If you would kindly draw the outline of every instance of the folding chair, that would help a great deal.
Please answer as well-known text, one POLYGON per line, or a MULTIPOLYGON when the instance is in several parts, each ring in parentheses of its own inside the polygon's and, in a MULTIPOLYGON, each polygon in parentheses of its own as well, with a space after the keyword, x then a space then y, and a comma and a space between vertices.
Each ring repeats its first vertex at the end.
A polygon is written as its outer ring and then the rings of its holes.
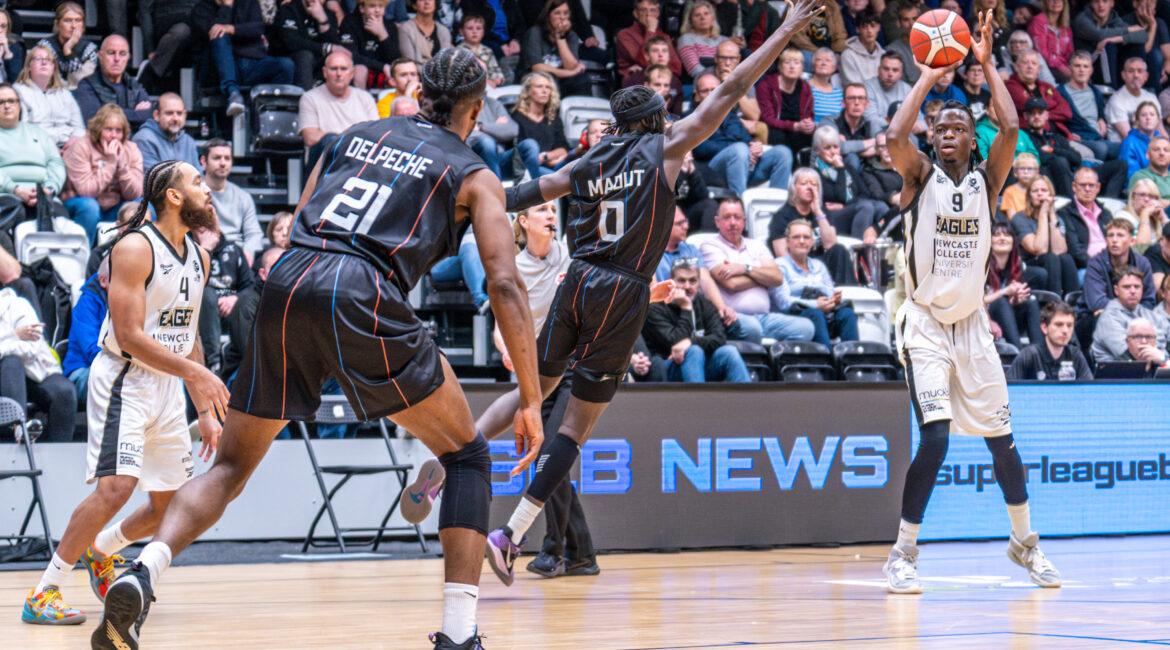
POLYGON ((24 408, 14 400, 6 397, 0 397, 0 427, 14 426, 15 440, 18 445, 23 443, 27 457, 28 469, 24 470, 14 469, 0 469, 0 479, 21 478, 28 478, 32 485, 32 498, 18 534, 0 537, 13 545, 23 540, 44 539, 47 543, 49 558, 55 551, 39 480, 42 473, 36 466, 33 448, 34 443, 24 423, 25 417, 24 408), (39 508, 43 531, 41 536, 27 535, 26 531, 31 520, 34 508, 39 508))
MULTIPOLYGON (((349 542, 350 546, 372 545, 371 551, 377 550, 386 531, 414 531, 423 553, 427 553, 427 544, 419 525, 387 526, 388 521, 399 504, 406 487, 412 465, 399 463, 391 442, 385 418, 380 418, 377 422, 378 428, 389 455, 390 464, 319 465, 306 424, 299 421, 295 423, 305 444, 323 500, 322 505, 313 519, 302 547, 302 553, 307 551, 309 547, 338 547, 342 553, 347 552, 346 534, 356 532, 375 533, 372 537, 349 542), (378 527, 356 527, 344 528, 340 526, 332 501, 340 489, 354 476, 371 476, 390 472, 397 478, 398 490, 378 527), (314 532, 322 517, 327 512, 337 541, 321 542, 314 541, 314 532), (325 474, 341 476, 340 480, 330 489, 326 487, 325 474)), ((343 396, 322 396, 322 403, 315 416, 315 422, 319 424, 352 424, 359 421, 343 396)))

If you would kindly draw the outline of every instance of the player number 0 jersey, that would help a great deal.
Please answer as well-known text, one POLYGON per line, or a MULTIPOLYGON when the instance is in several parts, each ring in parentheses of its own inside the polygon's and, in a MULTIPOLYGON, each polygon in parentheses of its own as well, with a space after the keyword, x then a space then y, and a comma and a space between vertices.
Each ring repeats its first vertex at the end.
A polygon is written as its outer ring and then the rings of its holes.
POLYGON ((982 307, 990 249, 991 216, 987 176, 982 169, 973 169, 956 185, 941 168, 934 164, 930 177, 926 179, 905 215, 907 270, 907 294, 917 304, 928 309, 937 320, 946 324, 954 323, 972 314, 982 307))
MULTIPOLYGON (((193 350, 198 334, 197 327, 206 274, 197 245, 189 234, 184 237, 185 243, 183 254, 177 252, 150 222, 135 231, 147 239, 152 248, 153 266, 145 287, 145 317, 142 331, 176 354, 185 357, 193 350)), ((128 359, 130 355, 123 352, 117 341, 108 311, 99 334, 100 345, 110 353, 128 359)), ((111 264, 111 275, 118 270, 111 264)), ((152 370, 144 364, 137 365, 152 370)))

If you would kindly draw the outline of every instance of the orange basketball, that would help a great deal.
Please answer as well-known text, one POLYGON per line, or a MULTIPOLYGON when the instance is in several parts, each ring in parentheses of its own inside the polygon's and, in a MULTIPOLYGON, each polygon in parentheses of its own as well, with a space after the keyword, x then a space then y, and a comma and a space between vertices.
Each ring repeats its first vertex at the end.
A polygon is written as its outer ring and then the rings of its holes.
POLYGON ((920 63, 933 68, 945 67, 962 60, 967 54, 971 45, 971 37, 968 25, 957 13, 943 9, 935 9, 922 14, 914 24, 909 37, 909 44, 915 57, 920 63))

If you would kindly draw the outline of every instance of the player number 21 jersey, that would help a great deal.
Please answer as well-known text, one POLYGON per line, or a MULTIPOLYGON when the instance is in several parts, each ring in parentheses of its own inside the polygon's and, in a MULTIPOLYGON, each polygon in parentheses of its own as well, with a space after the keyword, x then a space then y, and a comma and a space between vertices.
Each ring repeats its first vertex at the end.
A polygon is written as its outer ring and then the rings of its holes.
POLYGON ((937 320, 944 323, 954 323, 972 314, 982 307, 990 249, 991 214, 986 173, 981 169, 973 169, 956 184, 935 164, 905 216, 907 269, 907 293, 914 302, 928 309, 937 320))

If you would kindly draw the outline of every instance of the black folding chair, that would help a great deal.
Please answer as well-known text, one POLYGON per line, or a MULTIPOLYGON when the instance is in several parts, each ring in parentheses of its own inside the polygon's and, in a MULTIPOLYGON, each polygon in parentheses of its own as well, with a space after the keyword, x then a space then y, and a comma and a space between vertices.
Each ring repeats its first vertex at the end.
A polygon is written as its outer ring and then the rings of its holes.
POLYGON ((49 558, 55 551, 39 480, 42 473, 36 466, 33 447, 34 443, 24 423, 25 417, 24 408, 14 400, 6 397, 0 397, 0 428, 12 426, 15 434, 15 443, 24 446, 27 458, 28 469, 0 469, 0 479, 28 478, 32 485, 32 496, 18 535, 0 536, 12 545, 43 538, 47 544, 49 558), (35 508, 39 508, 43 531, 43 535, 36 536, 25 534, 35 508))
MULTIPOLYGON (((429 552, 420 525, 387 526, 390 517, 398 507, 406 487, 412 465, 399 463, 390 439, 386 418, 380 418, 377 422, 378 429, 388 452, 390 464, 319 465, 306 424, 302 422, 295 423, 305 444, 323 500, 322 505, 313 519, 302 547, 302 553, 310 547, 338 547, 342 553, 347 552, 347 546, 362 546, 371 545, 371 551, 376 551, 387 531, 414 531, 423 553, 429 552), (376 527, 341 527, 332 503, 334 496, 353 476, 370 476, 391 473, 397 479, 398 489, 380 525, 376 527), (317 525, 327 512, 334 531, 335 541, 315 541, 314 536, 317 525), (345 537, 349 533, 374 533, 368 538, 360 538, 347 543, 345 537), (325 478, 327 474, 342 477, 331 489, 326 486, 325 478)), ((322 396, 322 403, 315 416, 315 422, 320 425, 353 424, 359 421, 343 396, 322 396)))

